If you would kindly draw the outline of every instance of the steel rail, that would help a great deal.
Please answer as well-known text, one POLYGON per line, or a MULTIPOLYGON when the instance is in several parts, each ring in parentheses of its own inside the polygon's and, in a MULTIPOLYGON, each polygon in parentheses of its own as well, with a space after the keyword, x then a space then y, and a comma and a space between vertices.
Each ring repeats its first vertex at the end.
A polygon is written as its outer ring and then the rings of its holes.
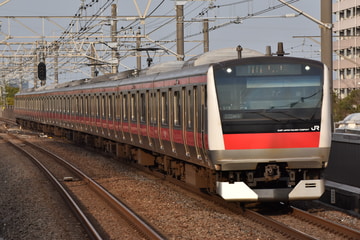
POLYGON ((343 236, 349 239, 360 239, 360 231, 353 229, 343 225, 341 225, 335 222, 330 221, 314 215, 306 212, 300 209, 293 207, 291 207, 292 211, 292 215, 301 219, 307 220, 308 221, 312 223, 315 223, 332 232, 343 236))
POLYGON ((43 153, 47 154, 55 159, 61 164, 64 164, 67 169, 73 172, 89 184, 90 187, 101 196, 105 198, 108 203, 125 217, 129 222, 135 226, 138 231, 148 239, 167 239, 160 232, 139 216, 121 201, 114 196, 103 187, 80 170, 76 167, 59 156, 45 149, 30 142, 20 139, 25 142, 32 147, 42 151, 43 153))
POLYGON ((259 223, 267 226, 271 228, 276 231, 278 231, 284 235, 288 236, 290 238, 288 239, 309 240, 315 240, 317 239, 305 233, 292 228, 282 223, 276 221, 268 217, 262 215, 256 212, 251 210, 245 209, 243 215, 259 223))
POLYGON ((84 228, 90 239, 95 240, 99 240, 103 239, 91 222, 86 216, 74 199, 73 199, 69 193, 62 185, 52 173, 35 157, 24 149, 12 142, 7 140, 2 137, 1 138, 3 139, 13 146, 15 148, 20 151, 30 159, 34 164, 38 166, 40 170, 42 170, 54 185, 60 194, 71 209, 84 228))

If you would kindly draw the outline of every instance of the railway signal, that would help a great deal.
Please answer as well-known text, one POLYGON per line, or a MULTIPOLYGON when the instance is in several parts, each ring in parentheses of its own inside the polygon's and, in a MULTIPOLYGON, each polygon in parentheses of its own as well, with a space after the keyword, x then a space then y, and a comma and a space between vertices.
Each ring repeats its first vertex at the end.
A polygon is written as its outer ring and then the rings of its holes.
POLYGON ((46 81, 46 64, 44 62, 40 62, 38 65, 38 77, 41 81, 41 84, 42 86, 45 85, 46 81))

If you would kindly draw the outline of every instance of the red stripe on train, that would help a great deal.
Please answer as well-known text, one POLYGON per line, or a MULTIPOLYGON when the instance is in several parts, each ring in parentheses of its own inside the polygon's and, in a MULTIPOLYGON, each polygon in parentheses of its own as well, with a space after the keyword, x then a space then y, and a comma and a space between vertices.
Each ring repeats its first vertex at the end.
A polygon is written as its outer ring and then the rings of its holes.
POLYGON ((281 148, 310 148, 319 146, 320 132, 294 132, 290 133, 269 133, 247 134, 224 134, 224 141, 226 150, 244 149, 258 149, 281 148))

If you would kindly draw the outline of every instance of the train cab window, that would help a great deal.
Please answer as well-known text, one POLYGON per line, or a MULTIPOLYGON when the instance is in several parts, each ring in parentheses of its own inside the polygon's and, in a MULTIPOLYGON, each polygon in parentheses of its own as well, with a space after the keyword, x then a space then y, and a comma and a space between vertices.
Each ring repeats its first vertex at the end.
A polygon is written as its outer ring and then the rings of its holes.
POLYGON ((163 125, 167 125, 168 123, 168 97, 167 92, 162 92, 161 95, 161 122, 163 125))
POLYGON ((173 97, 173 112, 174 126, 180 126, 181 124, 181 117, 180 119, 181 113, 181 102, 180 91, 175 91, 173 97))

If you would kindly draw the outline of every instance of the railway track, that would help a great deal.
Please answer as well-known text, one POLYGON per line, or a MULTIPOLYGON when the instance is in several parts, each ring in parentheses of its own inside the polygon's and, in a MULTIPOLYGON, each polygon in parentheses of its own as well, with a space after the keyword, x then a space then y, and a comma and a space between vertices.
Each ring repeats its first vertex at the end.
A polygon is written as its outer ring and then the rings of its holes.
MULTIPOLYGON (((95 216, 88 216, 87 212, 91 212, 91 209, 84 209, 84 206, 92 205, 84 202, 79 203, 73 198, 74 193, 71 186, 75 184, 78 192, 82 192, 86 189, 96 192, 96 196, 100 197, 107 207, 106 209, 110 211, 108 216, 114 215, 114 211, 121 216, 114 219, 126 219, 127 223, 133 228, 132 236, 138 234, 139 238, 148 239, 165 239, 165 237, 157 230, 104 188, 77 168, 62 158, 38 146, 19 138, 13 134, 8 134, 9 137, 2 138, 30 158, 47 176, 56 187, 81 223, 91 239, 104 239, 109 238, 110 233, 106 232, 101 224, 102 220, 97 219, 94 221, 95 216), (58 179, 64 179, 60 182, 58 179), (74 183, 72 180, 76 180, 74 183)), ((98 199, 95 204, 99 205, 98 199)), ((110 221, 111 217, 105 220, 110 221)), ((106 207, 102 207, 103 212, 106 207)))
MULTIPOLYGON (((242 209, 237 206, 239 205, 232 205, 227 202, 222 201, 222 199, 214 197, 211 201, 213 200, 219 204, 231 209, 234 212, 238 213, 243 216, 253 221, 278 234, 283 236, 287 239, 359 239, 359 232, 342 226, 338 226, 334 227, 331 223, 325 223, 329 226, 326 227, 322 226, 319 227, 314 225, 320 225, 314 221, 316 220, 308 220, 304 221, 298 219, 301 217, 296 217, 300 214, 297 209, 292 210, 290 214, 284 214, 276 216, 270 216, 261 214, 255 211, 251 211, 250 209, 242 209), (307 229, 299 229, 296 225, 303 225, 307 226, 307 229), (321 234, 319 238, 317 235, 309 234, 315 232, 326 232, 321 234), (295 224, 288 224, 291 222, 295 222, 295 224), (318 230, 313 230, 315 228, 318 230)), ((205 199, 209 200, 210 195, 206 194, 201 194, 205 199)), ((69 182, 72 184, 79 185, 79 181, 69 182)), ((160 174, 160 178, 165 176, 160 174)), ((199 191, 193 191, 194 194, 199 191)), ((175 183, 174 181, 171 182, 175 183)))
POLYGON ((277 231, 281 232, 284 235, 294 239, 351 239, 355 240, 360 239, 360 231, 355 229, 350 228, 314 215, 310 213, 294 207, 290 207, 290 209, 286 215, 286 213, 278 214, 276 213, 263 215, 251 210, 245 210, 244 214, 256 221, 261 222, 277 231))
MULTIPOLYGON (((285 211, 290 213, 288 214, 281 214, 276 217, 270 217, 248 208, 239 208, 239 205, 225 201, 217 196, 204 193, 187 185, 182 182, 169 177, 168 180, 174 184, 202 197, 208 200, 211 198, 212 201, 220 205, 246 217, 280 234, 289 239, 302 239, 306 240, 323 239, 351 239, 355 240, 360 239, 360 231, 336 223, 314 215, 298 208, 292 207, 288 210, 285 211), (309 227, 306 229, 299 229, 296 223, 300 222, 304 222, 309 227), (320 237, 312 235, 311 230, 322 233, 320 237), (289 221, 287 217, 290 217, 296 220, 289 221), (296 222, 293 224, 289 225, 288 222, 296 222), (285 221, 281 221, 282 218, 285 221)), ((161 178, 161 174, 148 171, 145 168, 142 167, 138 168, 161 178)), ((299 224, 304 226, 304 223, 299 224)), ((279 210, 283 212, 283 209, 279 210)))
POLYGON ((347 239, 360 239, 360 231, 358 230, 353 229, 343 225, 338 224, 322 218, 316 216, 307 212, 294 207, 292 207, 291 215, 294 216, 294 217, 318 226, 321 228, 326 230, 326 232, 329 232, 339 236, 339 237, 343 237, 347 239))

